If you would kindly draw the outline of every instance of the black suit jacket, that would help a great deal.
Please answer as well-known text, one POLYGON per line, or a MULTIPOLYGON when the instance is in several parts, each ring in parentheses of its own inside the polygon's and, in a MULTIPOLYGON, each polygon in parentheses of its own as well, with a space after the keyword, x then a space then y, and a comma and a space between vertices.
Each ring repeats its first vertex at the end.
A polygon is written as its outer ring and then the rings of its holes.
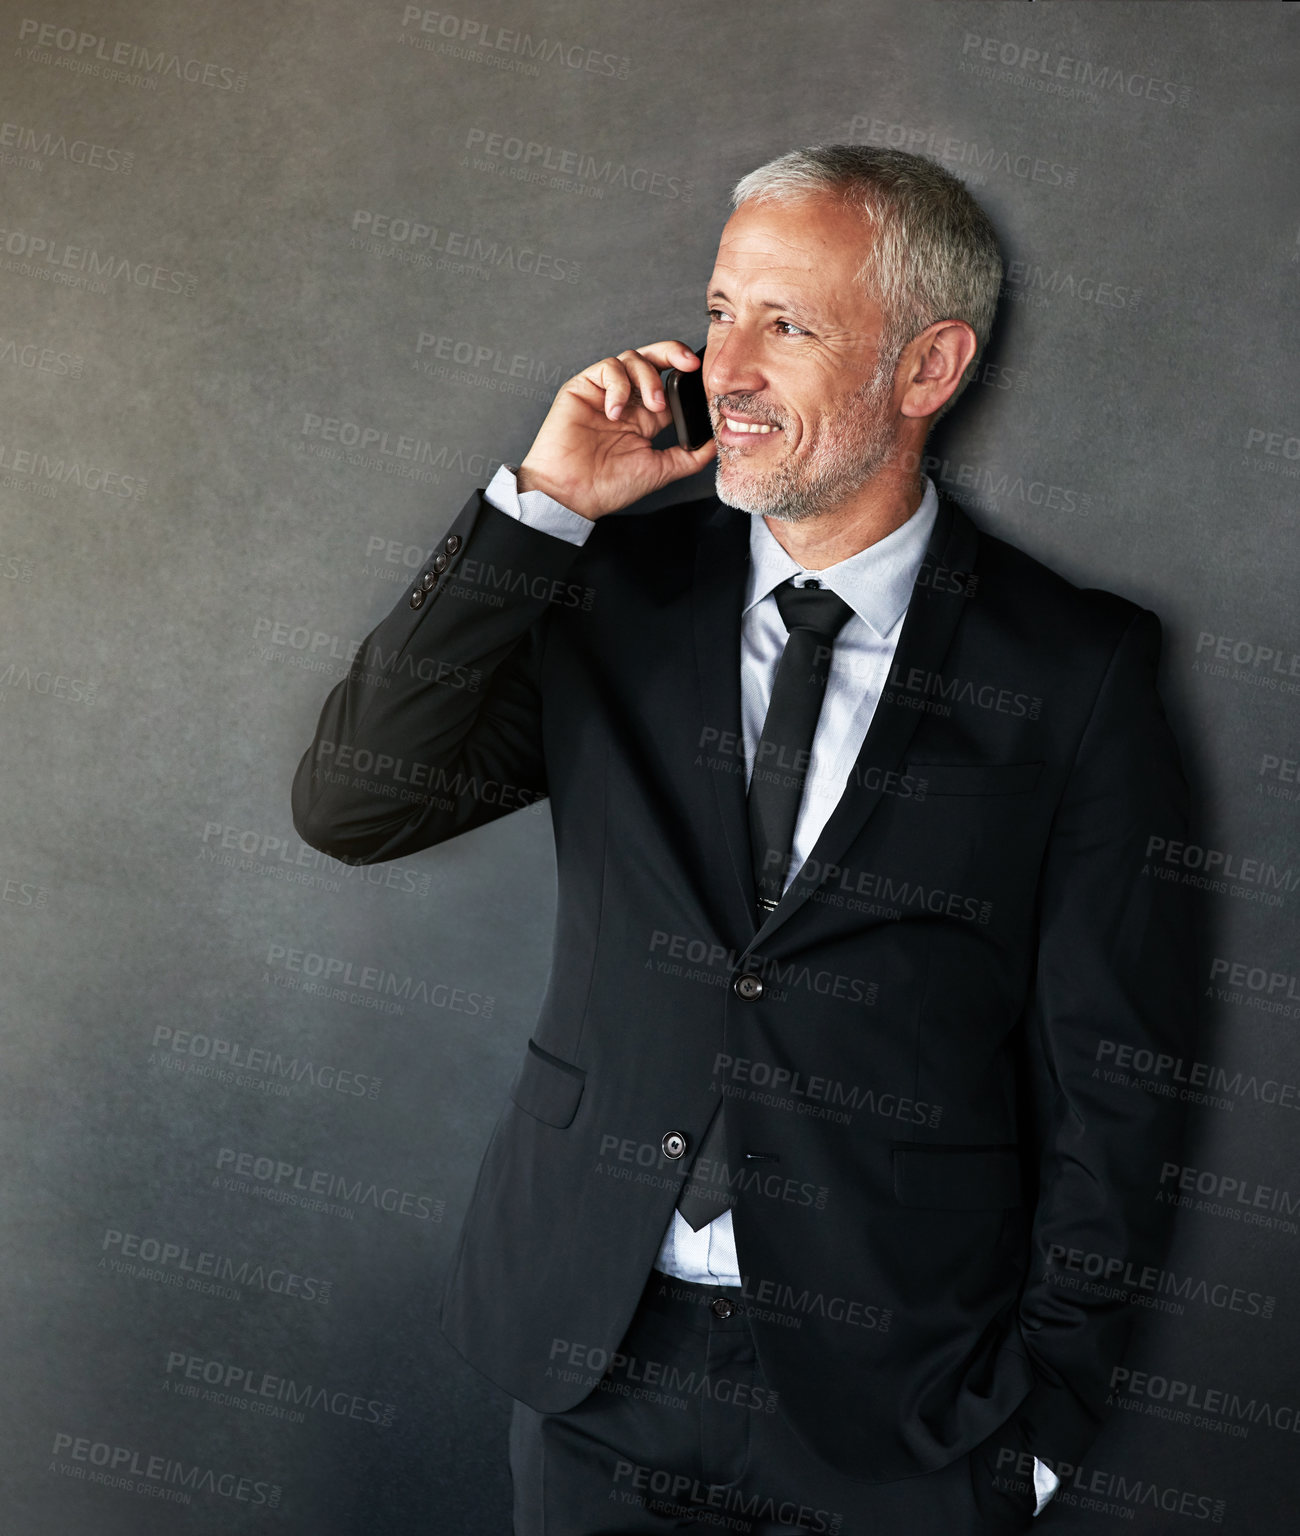
POLYGON ((295 824, 305 840, 339 858, 369 863, 407 855, 549 795, 559 871, 552 971, 532 1039, 484 1158, 444 1297, 442 1324, 452 1344, 490 1379, 538 1410, 565 1410, 591 1392, 628 1326, 697 1144, 721 1094, 726 1094, 727 1161, 700 1174, 733 1194, 735 1239, 762 1365, 794 1429, 827 1462, 870 1482, 944 1466, 1016 1415, 1036 1455, 1077 1462, 1099 1426, 1109 1373, 1135 1312, 1119 1289, 1086 1281, 1100 1264, 1159 1262, 1163 1235, 1156 1176, 1180 1136, 1178 1103, 1108 1083, 1101 1068, 1121 1046, 1180 1055, 1193 1008, 1183 892, 1142 871, 1148 838, 1185 836, 1185 785, 1154 683, 1160 630, 1154 615, 1109 593, 1078 589, 942 502, 886 687, 853 772, 811 855, 771 915, 756 919, 740 740, 739 646, 750 520, 713 500, 600 520, 581 549, 521 524, 473 495, 432 557, 424 581, 379 625, 327 704, 293 787, 295 824), (663 1150, 669 1131, 685 1134, 685 1158, 663 1150))

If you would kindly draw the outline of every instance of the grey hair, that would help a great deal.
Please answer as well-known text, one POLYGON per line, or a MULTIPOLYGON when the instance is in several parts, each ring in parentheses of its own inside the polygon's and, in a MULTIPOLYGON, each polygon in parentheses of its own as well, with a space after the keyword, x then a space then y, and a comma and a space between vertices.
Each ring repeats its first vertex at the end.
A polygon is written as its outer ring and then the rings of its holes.
MULTIPOLYGON (((733 210, 748 201, 786 201, 828 193, 864 214, 871 236, 858 277, 868 295, 880 304, 884 317, 879 366, 892 370, 907 343, 936 321, 955 318, 971 325, 977 337, 977 360, 989 339, 1004 271, 996 237, 987 215, 958 177, 926 157, 888 148, 836 144, 792 150, 746 174, 730 193, 733 210)), ((957 400, 974 372, 973 363, 954 392, 935 417, 942 416, 957 400)))

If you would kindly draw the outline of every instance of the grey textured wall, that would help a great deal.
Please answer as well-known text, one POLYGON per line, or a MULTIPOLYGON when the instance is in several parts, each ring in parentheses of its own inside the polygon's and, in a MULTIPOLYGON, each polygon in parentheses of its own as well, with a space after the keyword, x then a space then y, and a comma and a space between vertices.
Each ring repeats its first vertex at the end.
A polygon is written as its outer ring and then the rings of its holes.
POLYGON ((1010 265, 1004 313, 983 373, 937 439, 932 476, 989 526, 1070 575, 1153 606, 1166 623, 1165 689, 1200 800, 1195 844, 1154 856, 1164 876, 1201 882, 1206 954, 1199 1042, 1185 1063, 1151 1071, 1195 1100, 1195 1167, 1151 1195, 1186 1194, 1180 1239, 1127 1364, 1134 1374, 1083 1480, 1061 1493, 1043 1531, 1291 1530, 1297 1487, 1300 1018, 1296 564, 1296 14, 1284 4, 687 3, 487 0, 446 13, 380 0, 209 7, 192 0, 25 0, 0 7, 0 701, 5 793, 0 864, 4 1062, 0 1527, 8 1536, 129 1536, 264 1529, 318 1535, 507 1529, 506 1403, 441 1344, 434 1306, 472 1178, 543 986, 554 895, 549 816, 543 805, 397 866, 345 869, 306 850, 290 826, 287 786, 326 690, 475 485, 526 447, 556 385, 587 360, 638 341, 703 335, 702 296, 732 179, 791 144, 849 139, 927 150, 965 175, 993 215, 1010 265))

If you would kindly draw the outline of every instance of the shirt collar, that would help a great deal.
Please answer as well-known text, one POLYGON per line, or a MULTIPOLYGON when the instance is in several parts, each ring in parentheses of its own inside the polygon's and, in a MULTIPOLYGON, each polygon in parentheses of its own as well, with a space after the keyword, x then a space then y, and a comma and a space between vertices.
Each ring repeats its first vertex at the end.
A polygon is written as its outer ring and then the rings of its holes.
POLYGON ((790 577, 813 576, 843 600, 880 638, 889 635, 906 611, 916 577, 923 560, 938 511, 936 487, 925 476, 921 503, 911 517, 887 536, 837 564, 809 573, 780 546, 761 515, 751 515, 750 566, 744 609, 745 613, 790 577))

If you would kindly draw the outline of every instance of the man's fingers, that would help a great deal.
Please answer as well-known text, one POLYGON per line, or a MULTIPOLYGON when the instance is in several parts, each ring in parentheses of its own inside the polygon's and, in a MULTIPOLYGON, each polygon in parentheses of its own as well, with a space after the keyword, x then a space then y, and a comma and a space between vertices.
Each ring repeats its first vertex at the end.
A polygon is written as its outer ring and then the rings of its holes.
POLYGON ((666 402, 659 374, 664 369, 675 366, 689 372, 700 364, 692 350, 681 341, 667 340, 625 350, 616 357, 607 357, 583 370, 572 382, 580 380, 604 393, 603 413, 609 420, 618 420, 634 393, 652 415, 666 411, 666 402))
POLYGON ((702 470, 716 454, 717 444, 715 439, 711 437, 708 441, 696 450, 688 450, 678 445, 661 450, 667 472, 664 483, 670 483, 702 470))
POLYGON ((658 368, 650 361, 633 348, 618 355, 640 395, 643 404, 651 411, 661 411, 666 403, 658 368))
MULTIPOLYGON (((591 386, 589 400, 611 419, 616 419, 631 395, 632 385, 626 369, 618 359, 612 357, 603 359, 580 372, 571 382, 591 386)), ((585 389, 579 391, 584 394, 589 394, 585 389)))
POLYGON ((675 367, 687 371, 692 371, 701 364, 696 357, 693 349, 680 340, 670 339, 640 346, 633 350, 652 364, 657 371, 675 367))
POLYGON ((633 353, 628 353, 619 358, 607 358, 583 371, 573 382, 590 386, 589 400, 610 420, 619 420, 629 401, 644 406, 651 418, 666 411, 666 404, 657 369, 633 353))

